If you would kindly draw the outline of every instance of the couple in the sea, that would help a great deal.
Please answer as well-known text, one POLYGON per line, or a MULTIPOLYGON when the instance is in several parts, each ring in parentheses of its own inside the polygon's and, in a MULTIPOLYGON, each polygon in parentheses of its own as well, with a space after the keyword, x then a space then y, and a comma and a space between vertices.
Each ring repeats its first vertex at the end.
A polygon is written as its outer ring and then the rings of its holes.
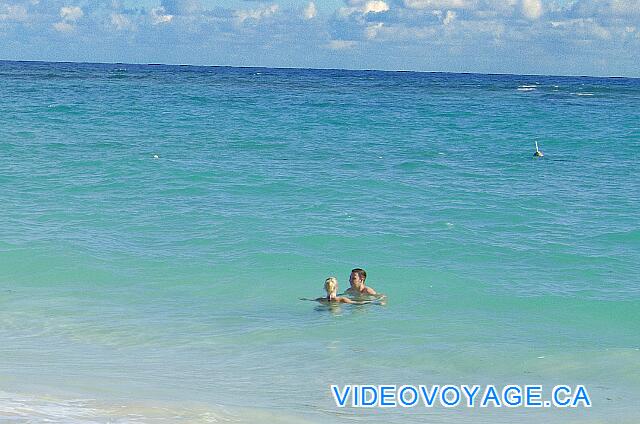
POLYGON ((356 268, 351 271, 349 279, 350 287, 342 294, 351 296, 349 297, 337 295, 338 289, 338 280, 334 277, 330 277, 325 280, 324 288, 327 294, 326 296, 315 299, 317 301, 323 303, 336 303, 359 304, 371 303, 376 300, 380 300, 383 296, 379 295, 374 289, 365 285, 367 274, 365 270, 360 268, 356 268), (376 296, 372 300, 371 296, 376 296))

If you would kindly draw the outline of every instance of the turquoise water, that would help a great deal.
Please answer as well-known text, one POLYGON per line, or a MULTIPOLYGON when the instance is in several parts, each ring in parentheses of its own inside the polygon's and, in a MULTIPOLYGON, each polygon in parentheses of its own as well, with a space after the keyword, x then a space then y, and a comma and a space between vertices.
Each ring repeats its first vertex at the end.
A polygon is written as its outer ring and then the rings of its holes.
POLYGON ((0 419, 28 422, 210 422, 215 419, 248 422, 602 422, 638 422, 640 415, 634 405, 640 393, 640 80, 624 79, 324 70, 0 62, 0 419), (338 410, 330 396, 329 384, 586 384, 594 404, 591 409, 489 410, 338 410), (365 267, 369 285, 389 296, 387 305, 344 306, 328 309, 297 298, 321 296, 324 278, 335 274, 344 290, 351 267, 365 267), (546 156, 533 160, 534 140, 546 156))

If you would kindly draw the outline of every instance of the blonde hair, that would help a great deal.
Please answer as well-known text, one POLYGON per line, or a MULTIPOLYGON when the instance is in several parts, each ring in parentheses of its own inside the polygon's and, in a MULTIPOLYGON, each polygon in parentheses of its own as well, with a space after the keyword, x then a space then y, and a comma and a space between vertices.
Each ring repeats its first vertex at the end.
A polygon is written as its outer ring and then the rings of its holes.
POLYGON ((330 277, 325 280, 325 282, 324 287, 328 295, 331 295, 333 293, 337 293, 338 287, 338 282, 336 278, 334 277, 330 277))

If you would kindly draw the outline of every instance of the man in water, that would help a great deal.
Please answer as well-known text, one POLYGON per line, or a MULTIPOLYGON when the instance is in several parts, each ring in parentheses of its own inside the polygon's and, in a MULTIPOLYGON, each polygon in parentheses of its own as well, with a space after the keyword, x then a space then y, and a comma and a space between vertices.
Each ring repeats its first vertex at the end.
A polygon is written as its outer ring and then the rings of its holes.
POLYGON ((354 295, 360 295, 364 294, 375 295, 378 293, 374 289, 365 285, 365 282, 367 275, 366 271, 360 268, 356 268, 351 271, 349 279, 350 285, 351 287, 345 291, 345 294, 354 295))

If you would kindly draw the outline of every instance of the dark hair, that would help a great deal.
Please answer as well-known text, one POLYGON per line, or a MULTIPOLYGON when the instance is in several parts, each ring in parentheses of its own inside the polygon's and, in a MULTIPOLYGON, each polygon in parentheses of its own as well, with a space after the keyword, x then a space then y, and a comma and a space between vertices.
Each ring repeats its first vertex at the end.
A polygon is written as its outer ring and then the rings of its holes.
POLYGON ((367 274, 365 270, 360 268, 354 268, 356 269, 352 269, 351 273, 356 273, 359 275, 363 282, 366 280, 367 274))

